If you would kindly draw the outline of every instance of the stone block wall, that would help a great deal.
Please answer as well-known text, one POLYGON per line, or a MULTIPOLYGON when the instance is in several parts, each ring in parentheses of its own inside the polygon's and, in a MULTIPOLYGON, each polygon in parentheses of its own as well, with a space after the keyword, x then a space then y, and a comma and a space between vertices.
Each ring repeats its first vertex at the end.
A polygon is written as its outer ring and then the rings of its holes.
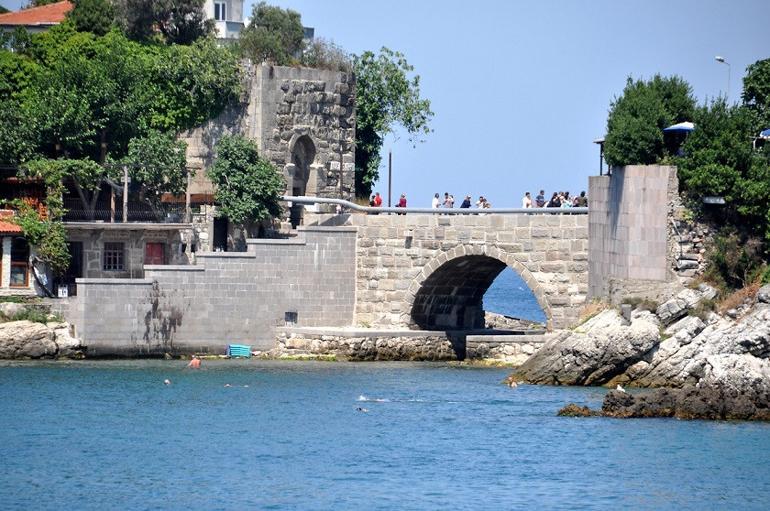
POLYGON ((452 215, 407 214, 403 215, 350 215, 349 222, 359 227, 356 307, 355 322, 358 326, 441 328, 483 328, 484 319, 481 304, 482 295, 500 271, 507 266, 518 272, 533 292, 548 319, 548 328, 565 328, 575 323, 588 291, 588 215, 571 214, 493 215, 452 215), (416 325, 412 316, 415 305, 439 322, 431 325, 416 325))
POLYGON ((255 141, 261 155, 272 161, 284 175, 287 194, 292 194, 297 187, 302 194, 347 199, 354 197, 354 152, 355 130, 354 78, 350 73, 304 68, 285 67, 266 64, 253 65, 244 61, 246 93, 241 104, 226 110, 218 118, 182 135, 181 139, 188 144, 187 155, 188 165, 196 172, 190 189, 193 194, 212 194, 214 189, 204 174, 214 160, 214 147, 224 134, 239 134, 255 141))
POLYGON ((666 297, 676 286, 671 284, 675 279, 672 270, 669 230, 669 206, 673 196, 678 193, 675 167, 663 166, 629 166, 614 169, 610 176, 590 176, 589 181, 589 254, 590 276, 589 297, 594 298, 610 298, 614 301, 621 300, 627 294, 659 300, 666 297))
POLYGON ((144 266, 145 279, 78 279, 77 303, 71 310, 73 322, 90 355, 134 354, 160 354, 168 352, 197 351, 223 353, 226 345, 231 343, 246 344, 258 349, 272 349, 275 339, 275 328, 289 320, 301 326, 343 326, 352 324, 355 296, 355 229, 316 227, 302 230, 300 239, 280 240, 249 240, 248 252, 197 253, 197 265, 179 266, 144 266))

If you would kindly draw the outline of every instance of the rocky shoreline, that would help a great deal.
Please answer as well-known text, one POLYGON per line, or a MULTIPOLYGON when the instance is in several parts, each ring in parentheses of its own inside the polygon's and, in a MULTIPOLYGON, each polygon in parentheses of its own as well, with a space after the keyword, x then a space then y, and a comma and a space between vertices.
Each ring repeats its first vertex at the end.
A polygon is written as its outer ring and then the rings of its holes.
MULTIPOLYGON (((652 312, 639 309, 630 312, 628 320, 616 310, 607 309, 572 331, 564 332, 552 340, 510 375, 507 381, 538 384, 623 386, 662 389, 635 397, 618 391, 609 393, 601 412, 582 411, 587 415, 622 417, 672 416, 684 418, 735 418, 769 420, 770 405, 770 285, 761 288, 754 303, 738 318, 724 317, 712 312, 696 314, 702 301, 714 299, 716 291, 702 284, 697 290, 685 289, 652 312)), ((570 407, 567 411, 578 416, 578 407, 570 407)))

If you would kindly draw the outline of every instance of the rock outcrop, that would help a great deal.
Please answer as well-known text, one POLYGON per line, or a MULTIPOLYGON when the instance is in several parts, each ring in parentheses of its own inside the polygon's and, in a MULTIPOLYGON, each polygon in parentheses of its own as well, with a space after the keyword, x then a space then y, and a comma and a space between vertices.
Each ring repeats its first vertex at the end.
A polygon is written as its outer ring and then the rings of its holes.
POLYGON ((567 405, 557 413, 561 416, 596 416, 624 418, 672 417, 683 419, 736 420, 770 420, 770 395, 765 387, 752 388, 747 391, 738 391, 731 387, 707 386, 690 386, 675 389, 661 388, 638 394, 633 394, 618 390, 612 390, 605 396, 601 410, 598 411, 572 404, 567 405))
POLYGON ((701 302, 715 298, 716 290, 703 284, 697 290, 687 289, 658 307, 655 314, 639 310, 632 312, 630 324, 625 325, 621 316, 613 310, 606 310, 574 331, 562 334, 548 343, 509 377, 509 381, 552 384, 624 386, 658 388, 653 392, 632 395, 619 391, 609 393, 600 413, 573 405, 562 410, 562 415, 599 415, 617 417, 640 417, 657 416, 691 418, 770 420, 770 285, 762 288, 753 307, 738 318, 723 317, 711 312, 691 315, 701 302))
POLYGON ((654 315, 647 313, 639 313, 634 315, 628 325, 616 310, 608 309, 599 314, 574 331, 564 333, 545 343, 541 349, 514 372, 508 381, 524 381, 530 383, 568 385, 597 385, 605 383, 645 356, 660 340, 659 324, 654 315))
POLYGON ((69 357, 81 357, 85 348, 81 345, 80 341, 72 336, 70 330, 70 325, 66 323, 54 323, 44 324, 24 320, 0 323, 0 359, 9 359, 69 357))

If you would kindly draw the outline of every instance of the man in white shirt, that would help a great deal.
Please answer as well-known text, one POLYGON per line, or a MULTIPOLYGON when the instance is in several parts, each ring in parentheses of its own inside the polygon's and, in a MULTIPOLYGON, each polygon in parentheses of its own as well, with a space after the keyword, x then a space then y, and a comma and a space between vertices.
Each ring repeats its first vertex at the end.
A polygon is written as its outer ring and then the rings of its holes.
POLYGON ((523 198, 522 199, 522 208, 531 208, 532 206, 532 201, 530 196, 530 192, 526 192, 523 198))
POLYGON ((439 197, 439 193, 435 193, 434 198, 433 196, 431 207, 432 209, 436 209, 439 208, 440 202, 439 197))

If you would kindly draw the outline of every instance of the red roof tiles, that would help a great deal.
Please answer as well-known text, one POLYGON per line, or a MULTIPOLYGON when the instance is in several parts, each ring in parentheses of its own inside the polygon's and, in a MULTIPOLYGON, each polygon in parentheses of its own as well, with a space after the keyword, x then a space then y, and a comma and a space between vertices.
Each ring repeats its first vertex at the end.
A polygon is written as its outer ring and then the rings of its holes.
POLYGON ((22 232, 21 228, 16 224, 12 222, 5 220, 12 218, 14 215, 13 211, 5 210, 0 210, 0 234, 21 234, 22 232))
POLYGON ((67 13, 73 8, 73 4, 67 0, 38 7, 34 7, 4 14, 0 14, 0 26, 42 26, 55 25, 61 23, 65 18, 67 13))

